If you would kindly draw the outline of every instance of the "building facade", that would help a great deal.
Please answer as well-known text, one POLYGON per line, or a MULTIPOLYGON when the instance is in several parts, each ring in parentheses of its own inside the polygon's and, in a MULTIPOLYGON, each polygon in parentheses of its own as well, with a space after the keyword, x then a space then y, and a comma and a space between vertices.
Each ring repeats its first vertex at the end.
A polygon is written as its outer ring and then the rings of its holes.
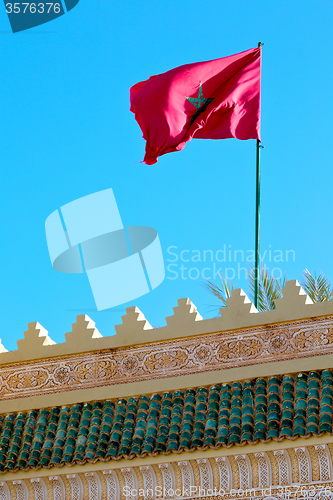
POLYGON ((0 344, 0 474, 0 500, 113 500, 218 498, 227 500, 244 498, 273 499, 309 498, 324 500, 333 498, 333 301, 313 305, 296 281, 289 281, 273 311, 258 313, 242 290, 235 290, 218 318, 203 320, 189 299, 181 299, 163 328, 153 328, 137 308, 129 308, 114 336, 103 338, 88 315, 78 316, 63 344, 55 344, 40 323, 30 323, 23 339, 17 341, 18 351, 7 352, 0 344))

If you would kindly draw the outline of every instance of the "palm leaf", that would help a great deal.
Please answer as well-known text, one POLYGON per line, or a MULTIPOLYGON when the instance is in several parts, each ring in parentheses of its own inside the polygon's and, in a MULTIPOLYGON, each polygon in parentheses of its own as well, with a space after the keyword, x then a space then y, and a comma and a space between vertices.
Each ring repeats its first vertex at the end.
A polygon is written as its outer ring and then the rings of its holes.
MULTIPOLYGON (((278 279, 273 275, 270 274, 268 268, 262 265, 259 270, 259 285, 258 308, 259 311, 266 311, 270 310, 275 309, 275 300, 282 297, 282 289, 284 288, 286 280, 286 276, 280 279, 278 279)), ((251 268, 248 274, 250 292, 250 299, 254 304, 255 278, 255 269, 251 268)))
POLYGON ((235 287, 232 281, 228 280, 222 273, 222 276, 219 274, 220 285, 218 285, 211 280, 205 280, 204 287, 211 293, 221 301, 222 307, 226 307, 227 303, 227 299, 231 296, 232 291, 235 287))
POLYGON ((303 276, 300 284, 304 290, 314 303, 317 302, 322 302, 330 300, 333 298, 333 290, 329 279, 321 271, 317 277, 316 272, 313 276, 306 268, 303 272, 303 276))

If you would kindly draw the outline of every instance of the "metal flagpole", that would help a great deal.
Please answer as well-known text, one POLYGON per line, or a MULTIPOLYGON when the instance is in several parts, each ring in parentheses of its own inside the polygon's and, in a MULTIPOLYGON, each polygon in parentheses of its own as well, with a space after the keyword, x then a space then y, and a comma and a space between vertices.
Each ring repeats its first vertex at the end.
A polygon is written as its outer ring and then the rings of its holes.
MULTIPOLYGON (((260 238, 259 234, 260 224, 260 149, 264 146, 261 146, 259 138, 257 139, 256 146, 256 193, 255 228, 255 257, 254 280, 254 305, 258 310, 259 298, 259 280, 260 258, 260 238)), ((257 47, 261 47, 264 43, 259 42, 257 47)))

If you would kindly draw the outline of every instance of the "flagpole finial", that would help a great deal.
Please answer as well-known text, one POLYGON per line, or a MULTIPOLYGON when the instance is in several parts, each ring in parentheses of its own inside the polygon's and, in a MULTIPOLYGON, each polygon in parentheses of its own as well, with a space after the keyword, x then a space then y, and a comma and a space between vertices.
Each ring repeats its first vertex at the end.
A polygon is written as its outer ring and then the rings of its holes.
POLYGON ((262 42, 258 42, 258 48, 264 45, 264 43, 262 42))

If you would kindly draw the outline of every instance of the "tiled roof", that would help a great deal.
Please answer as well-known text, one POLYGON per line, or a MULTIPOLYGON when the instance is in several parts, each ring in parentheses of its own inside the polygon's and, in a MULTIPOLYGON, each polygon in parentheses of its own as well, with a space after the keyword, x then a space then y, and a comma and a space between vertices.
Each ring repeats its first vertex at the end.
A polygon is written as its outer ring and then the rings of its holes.
POLYGON ((56 467, 77 463, 129 459, 139 456, 175 453, 198 449, 226 447, 287 439, 328 433, 332 434, 333 412, 333 371, 325 370, 280 377, 262 378, 229 384, 215 385, 146 396, 132 397, 125 399, 90 402, 60 407, 7 414, 1 417, 0 452, 0 471, 8 471, 56 467))

